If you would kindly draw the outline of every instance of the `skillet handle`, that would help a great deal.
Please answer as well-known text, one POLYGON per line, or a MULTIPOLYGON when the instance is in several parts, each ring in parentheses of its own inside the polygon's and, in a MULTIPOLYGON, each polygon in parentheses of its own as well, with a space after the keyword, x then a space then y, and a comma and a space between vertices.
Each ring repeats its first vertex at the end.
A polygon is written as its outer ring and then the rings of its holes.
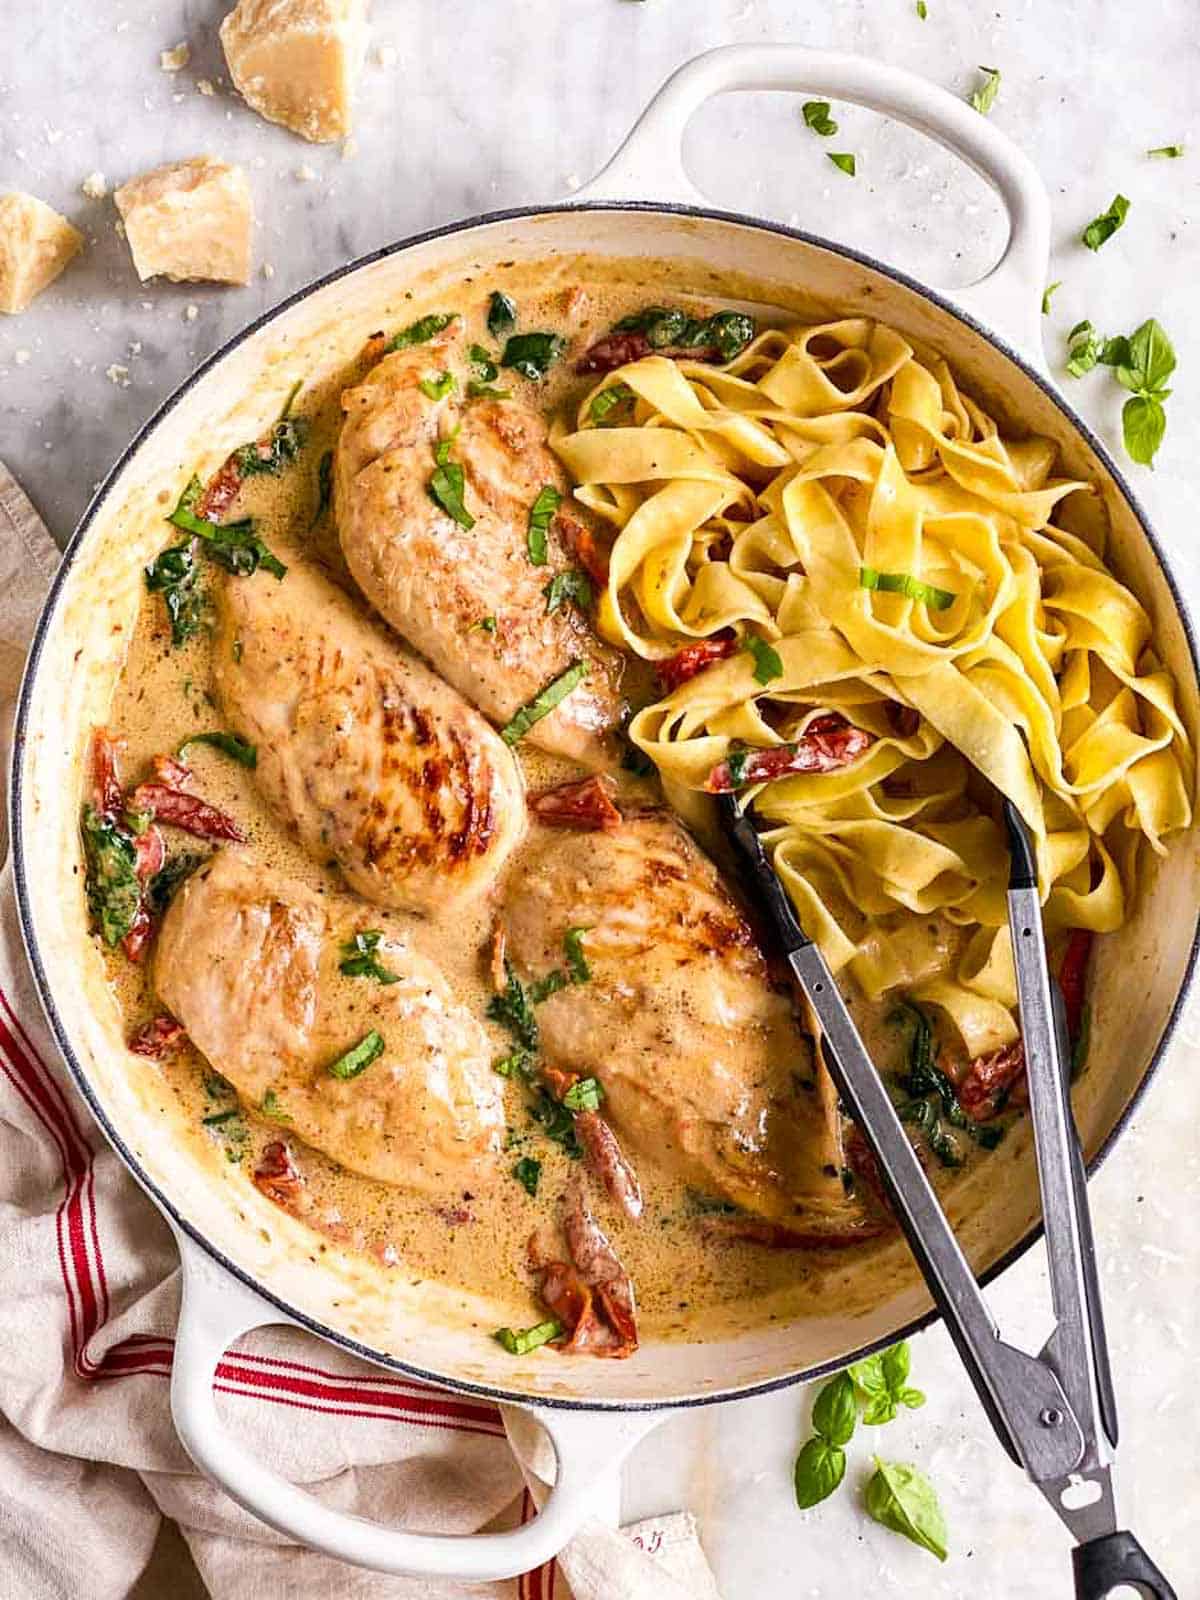
POLYGON ((393 1575, 433 1577, 469 1582, 499 1581, 533 1570, 557 1554, 603 1501, 605 1484, 637 1442, 664 1419, 662 1411, 587 1412, 532 1406, 526 1408, 549 1435, 557 1462, 556 1481, 536 1519, 510 1532, 460 1535, 428 1535, 387 1527, 329 1507, 258 1461, 222 1424, 216 1410, 213 1387, 219 1364, 232 1341, 254 1328, 293 1320, 237 1281, 181 1232, 175 1229, 182 1259, 183 1297, 172 1371, 171 1398, 173 1420, 183 1445, 200 1470, 254 1516, 302 1544, 343 1561, 393 1575))
POLYGON ((954 305, 999 334, 1040 371, 1046 370, 1041 333, 1041 299, 1047 279, 1050 239, 1050 210, 1047 192, 1033 163, 994 123, 947 90, 915 74, 866 57, 779 43, 718 47, 687 62, 665 82, 611 160, 594 179, 571 197, 575 201, 654 200, 704 205, 704 199, 687 175, 682 162, 683 134, 692 115, 709 97, 740 90, 804 92, 827 95, 879 111, 935 139, 982 176, 1001 197, 1009 219, 1009 236, 1002 259, 976 284, 942 294, 954 305))

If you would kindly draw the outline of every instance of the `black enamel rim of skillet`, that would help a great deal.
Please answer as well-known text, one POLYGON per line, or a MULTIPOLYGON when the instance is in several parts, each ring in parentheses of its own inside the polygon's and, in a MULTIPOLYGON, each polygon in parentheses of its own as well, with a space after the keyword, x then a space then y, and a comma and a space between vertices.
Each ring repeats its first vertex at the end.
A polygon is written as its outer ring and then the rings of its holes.
MULTIPOLYGON (((37 668, 65 580, 79 547, 115 481, 143 443, 200 378, 254 333, 318 290, 365 267, 430 241, 489 225, 560 213, 624 211, 654 213, 732 224, 796 240, 879 273, 929 301, 991 343, 1046 395, 1099 459, 1136 518, 1160 568, 1183 627, 1196 677, 1200 683, 1200 654, 1187 606, 1147 517, 1106 448, 1049 383, 1013 348, 938 292, 866 254, 794 228, 734 212, 664 202, 628 201, 523 207, 482 214, 421 233, 362 256, 312 282, 248 324, 208 358, 163 403, 133 437, 97 490, 63 555, 34 633, 21 688, 15 726, 11 795, 14 875, 21 931, 47 1020, 77 1085, 99 1125, 137 1181, 172 1223, 231 1275, 290 1320, 351 1353, 405 1375, 487 1399, 556 1409, 603 1412, 676 1410, 762 1394, 821 1377, 934 1323, 940 1314, 932 1309, 904 1326, 837 1359, 744 1386, 659 1400, 612 1400, 531 1394, 458 1379, 368 1347, 285 1302, 215 1248, 146 1174, 106 1114, 70 1044, 33 934, 21 826, 21 760, 37 668)), ((1198 912, 1183 980, 1166 1025, 1135 1091, 1087 1168, 1095 1173, 1137 1108, 1174 1034, 1200 955, 1200 916, 1198 912)), ((985 1287, 1024 1254, 1043 1234, 1040 1221, 993 1263, 980 1280, 985 1287)))

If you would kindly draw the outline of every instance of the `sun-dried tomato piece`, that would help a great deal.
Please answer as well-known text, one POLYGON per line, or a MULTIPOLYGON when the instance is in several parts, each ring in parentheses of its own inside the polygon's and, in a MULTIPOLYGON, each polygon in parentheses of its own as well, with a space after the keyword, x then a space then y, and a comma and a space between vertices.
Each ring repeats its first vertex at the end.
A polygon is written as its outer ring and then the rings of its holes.
POLYGON ((528 808, 539 821, 550 826, 568 828, 580 831, 613 831, 621 826, 623 818, 614 802, 616 783, 607 775, 595 774, 581 780, 569 782, 541 792, 529 798, 528 808))
POLYGON ((608 1240, 588 1208, 580 1181, 572 1181, 562 1199, 562 1221, 571 1261, 535 1259, 535 1265, 541 1273, 538 1296, 563 1326, 566 1337, 554 1345, 564 1353, 587 1354, 622 1360, 639 1347, 633 1286, 608 1240))
POLYGON ((575 1115, 575 1131, 584 1154, 584 1164, 601 1182, 612 1200, 634 1220, 640 1219, 643 1208, 643 1200, 637 1175, 621 1148, 614 1132, 601 1113, 584 1111, 575 1115))
POLYGON ((289 1147, 282 1141, 273 1141, 264 1148, 261 1160, 253 1175, 255 1184, 269 1199, 286 1208, 294 1205, 304 1188, 305 1180, 295 1162, 289 1147))
POLYGON ((1012 1091, 1025 1072, 1024 1044, 1018 1039, 997 1052, 973 1061, 957 1089, 959 1100, 964 1112, 976 1122, 983 1122, 995 1116, 1009 1099, 1012 1091))
POLYGON ((136 855, 135 871, 140 881, 144 884, 160 870, 164 864, 166 852, 165 844, 161 831, 151 824, 142 834, 133 836, 133 843, 136 855))
POLYGON ((142 783, 134 790, 132 802, 136 810, 152 813, 157 820, 177 827, 198 837, 245 843, 245 835, 235 821, 217 808, 197 797, 158 783, 142 783))
POLYGON ((185 1031, 181 1024, 172 1017, 164 1013, 155 1017, 142 1026, 129 1040, 129 1049, 134 1053, 153 1059, 161 1059, 180 1045, 186 1037, 185 1031))
POLYGON ((219 523, 242 487, 243 475, 236 453, 230 455, 204 488, 192 509, 194 515, 203 520, 219 523))
POLYGON ((1076 929, 1071 932, 1058 976, 1058 981, 1063 997, 1069 1036, 1073 1043, 1079 1038, 1082 1024, 1087 973, 1094 935, 1088 930, 1076 929))
POLYGON ((704 786, 709 793, 728 793, 754 783, 766 782, 795 773, 823 773, 837 770, 851 763, 864 753, 874 741, 873 735, 848 723, 838 715, 815 719, 799 741, 767 749, 737 752, 713 768, 704 786))
POLYGON ((646 335, 638 331, 607 335, 594 343, 576 362, 575 370, 577 374, 606 374, 628 363, 641 359, 649 354, 652 348, 646 335))
POLYGON ((123 805, 123 792, 118 772, 118 761, 120 742, 113 738, 106 727, 98 727, 93 732, 91 754, 93 804, 97 812, 110 818, 118 817, 123 805))
POLYGON ((658 663, 655 670, 662 688, 668 693, 673 692, 714 662, 729 658, 737 652, 740 643, 731 631, 724 630, 710 638, 702 639, 685 646, 673 655, 658 663))
POLYGON ((606 589, 609 579, 609 562, 607 554, 601 549, 591 529, 566 512, 560 509, 555 515, 552 525, 568 551, 598 589, 606 589))

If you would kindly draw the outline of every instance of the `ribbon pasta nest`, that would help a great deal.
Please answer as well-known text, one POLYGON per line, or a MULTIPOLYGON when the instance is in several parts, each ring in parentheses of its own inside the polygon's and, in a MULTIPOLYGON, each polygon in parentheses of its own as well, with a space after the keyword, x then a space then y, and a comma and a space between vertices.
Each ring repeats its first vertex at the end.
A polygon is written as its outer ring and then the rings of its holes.
POLYGON ((870 998, 896 988, 947 1013, 972 1058, 1015 1041, 1015 980, 1005 912, 1008 859, 997 794, 1014 801, 1036 836, 1048 931, 1121 927, 1143 843, 1155 851, 1191 818, 1192 752, 1142 604, 1107 569, 1097 499, 1088 484, 1055 476, 1056 448, 1045 438, 1010 439, 956 384, 945 362, 873 321, 853 319, 759 335, 726 367, 651 355, 608 374, 582 401, 576 429, 554 439, 580 500, 615 533, 597 625, 610 641, 658 663, 699 639, 724 639, 726 653, 633 717, 629 736, 656 763, 669 795, 711 788, 714 770, 745 752, 792 746, 835 725, 861 730, 852 760, 831 770, 798 771, 748 789, 801 920, 835 971, 847 968, 870 998))

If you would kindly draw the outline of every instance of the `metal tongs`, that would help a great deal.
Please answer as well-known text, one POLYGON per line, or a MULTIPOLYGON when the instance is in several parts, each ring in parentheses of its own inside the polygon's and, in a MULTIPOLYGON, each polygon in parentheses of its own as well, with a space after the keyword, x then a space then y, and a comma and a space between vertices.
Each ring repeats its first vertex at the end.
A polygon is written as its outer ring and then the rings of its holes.
POLYGON ((719 800, 724 828, 740 852, 796 981, 810 1004, 824 1035, 825 1059, 836 1087, 874 1153, 893 1209, 999 1440, 1042 1492, 1077 1542, 1073 1552, 1076 1600, 1100 1600, 1122 1583, 1153 1600, 1178 1600, 1174 1590, 1117 1517, 1111 1472, 1118 1432, 1081 1148, 1069 1098, 1070 1052, 1063 999, 1048 969, 1032 836, 1013 804, 1003 802, 1012 858, 1007 899, 1056 1328, 1036 1357, 1005 1342, 819 949, 804 933, 750 817, 729 794, 719 800))

